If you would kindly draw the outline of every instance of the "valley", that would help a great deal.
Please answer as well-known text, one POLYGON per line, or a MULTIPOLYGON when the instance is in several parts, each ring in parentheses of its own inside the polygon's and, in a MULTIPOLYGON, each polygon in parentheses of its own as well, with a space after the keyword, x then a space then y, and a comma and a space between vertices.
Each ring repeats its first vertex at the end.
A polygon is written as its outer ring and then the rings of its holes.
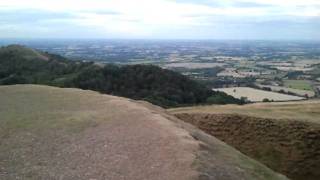
POLYGON ((89 0, 0 0, 0 180, 320 180, 320 0, 89 0))
POLYGON ((191 55, 185 55, 179 60, 159 62, 146 60, 135 62, 112 62, 84 60, 73 58, 69 59, 59 55, 18 45, 0 47, 0 124, 0 150, 5 153, 0 154, 0 178, 11 179, 18 177, 24 179, 60 178, 65 179, 116 179, 134 177, 133 179, 156 179, 160 177, 168 179, 218 179, 287 180, 319 180, 320 148, 320 113, 318 60, 301 60, 311 55, 300 56, 301 59, 294 62, 285 58, 280 60, 261 59, 250 60, 246 57, 235 56, 231 58, 220 56, 201 58, 191 55))
MULTIPOLYGON (((9 41, 26 45, 41 51, 58 54, 73 60, 87 62, 93 61, 99 65, 103 65, 111 63, 121 65, 144 64, 150 64, 178 72, 190 78, 200 82, 211 88, 249 87, 265 91, 272 91, 276 93, 285 94, 293 96, 297 96, 294 100, 299 99, 299 97, 308 98, 314 98, 319 97, 320 93, 320 43, 311 41, 244 41, 211 40, 206 41, 188 40, 122 40, 102 40, 98 41, 90 40, 69 40, 49 40, 50 42, 38 40, 30 41, 23 40, 9 41)), ((8 45, 5 40, 0 45, 8 45)))

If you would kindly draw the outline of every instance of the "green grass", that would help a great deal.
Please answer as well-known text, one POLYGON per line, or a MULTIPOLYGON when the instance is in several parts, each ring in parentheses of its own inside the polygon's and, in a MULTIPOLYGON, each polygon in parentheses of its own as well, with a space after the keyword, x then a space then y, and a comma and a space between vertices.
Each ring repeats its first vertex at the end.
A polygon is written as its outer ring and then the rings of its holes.
POLYGON ((309 81, 301 80, 285 80, 284 82, 284 86, 290 88, 302 90, 312 90, 312 87, 309 81))

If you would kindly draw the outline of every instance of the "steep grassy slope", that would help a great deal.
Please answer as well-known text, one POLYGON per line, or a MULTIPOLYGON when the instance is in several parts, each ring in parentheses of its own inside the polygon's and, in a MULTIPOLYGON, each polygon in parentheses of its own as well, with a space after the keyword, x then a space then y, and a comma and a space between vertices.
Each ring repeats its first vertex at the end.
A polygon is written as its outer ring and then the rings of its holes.
POLYGON ((258 180, 285 180, 285 177, 274 172, 257 162, 245 156, 231 147, 191 126, 167 114, 160 108, 144 102, 137 102, 123 98, 99 94, 95 92, 76 89, 66 89, 32 85, 15 85, 13 86, 0 86, 0 179, 96 179, 106 179, 113 180, 124 179, 139 180, 144 179, 163 180, 211 179, 258 180))
POLYGON ((277 103, 263 104, 257 104, 241 106, 209 106, 174 109, 170 111, 181 119, 198 127, 208 133, 231 145, 247 155, 265 164, 276 171, 284 174, 294 180, 316 180, 320 178, 320 140, 320 101, 306 101, 304 102, 277 103))

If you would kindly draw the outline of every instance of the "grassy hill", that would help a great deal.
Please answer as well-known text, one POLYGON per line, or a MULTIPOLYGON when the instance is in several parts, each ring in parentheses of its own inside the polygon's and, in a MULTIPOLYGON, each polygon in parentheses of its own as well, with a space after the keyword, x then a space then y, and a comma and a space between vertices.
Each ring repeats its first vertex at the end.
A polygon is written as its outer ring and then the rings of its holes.
POLYGON ((162 180, 214 179, 237 180, 241 179, 250 180, 286 180, 287 178, 274 172, 265 166, 251 159, 224 143, 183 122, 168 114, 160 108, 144 102, 139 102, 119 97, 100 94, 96 92, 77 89, 62 88, 34 85, 15 85, 11 86, 0 86, 0 179, 22 179, 26 180, 43 179, 75 179, 79 180, 86 179, 102 179, 117 180, 122 179, 139 180, 143 179, 162 180))
POLYGON ((243 103, 239 100, 220 92, 214 92, 205 86, 178 73, 160 68, 155 66, 147 65, 118 66, 116 65, 97 65, 92 62, 81 62, 68 60, 60 56, 36 51, 27 47, 16 45, 9 46, 0 48, 0 85, 25 84, 41 84, 62 87, 71 87, 94 90, 103 93, 126 97, 139 100, 145 100, 163 107, 171 107, 195 104, 212 104, 243 103))
POLYGON ((35 50, 28 48, 25 47, 20 45, 8 45, 10 46, 0 48, 0 54, 9 54, 13 53, 20 56, 25 59, 29 60, 34 59, 46 61, 50 60, 49 59, 48 54, 46 53, 39 52, 35 50))

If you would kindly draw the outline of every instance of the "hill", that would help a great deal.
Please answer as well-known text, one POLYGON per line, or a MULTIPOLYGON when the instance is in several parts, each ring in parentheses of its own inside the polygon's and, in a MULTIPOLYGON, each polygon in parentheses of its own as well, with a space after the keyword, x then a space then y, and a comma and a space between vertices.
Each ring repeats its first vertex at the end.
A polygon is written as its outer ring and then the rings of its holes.
POLYGON ((27 47, 16 45, 9 46, 0 48, 0 85, 25 84, 41 84, 62 87, 71 87, 94 90, 103 93, 126 97, 138 100, 145 100, 163 107, 171 107, 195 104, 213 104, 242 103, 242 101, 224 93, 218 92, 214 92, 205 86, 178 73, 160 68, 155 66, 147 65, 133 65, 129 66, 105 65, 101 66, 91 62, 70 61, 60 56, 36 51, 27 47))
POLYGON ((14 85, 12 86, 0 86, 0 179, 107 179, 112 180, 127 179, 136 180, 147 179, 158 180, 216 179, 237 180, 241 179, 268 180, 285 180, 285 177, 276 173, 257 162, 245 156, 229 146, 191 126, 165 113, 163 109, 144 102, 140 102, 113 96, 100 94, 93 91, 89 91, 34 85, 14 85))
POLYGON ((170 109, 169 112, 184 121, 192 124, 241 151, 243 153, 259 161, 272 169, 285 175, 294 180, 318 180, 320 177, 319 171, 320 167, 320 100, 311 100, 310 101, 267 103, 259 103, 240 106, 234 105, 222 105, 202 106, 182 108, 170 109))
POLYGON ((48 54, 39 52, 35 50, 28 48, 25 47, 20 45, 9 45, 9 46, 1 48, 0 49, 0 54, 9 54, 13 53, 20 56, 25 59, 35 59, 47 61, 49 60, 48 54))

